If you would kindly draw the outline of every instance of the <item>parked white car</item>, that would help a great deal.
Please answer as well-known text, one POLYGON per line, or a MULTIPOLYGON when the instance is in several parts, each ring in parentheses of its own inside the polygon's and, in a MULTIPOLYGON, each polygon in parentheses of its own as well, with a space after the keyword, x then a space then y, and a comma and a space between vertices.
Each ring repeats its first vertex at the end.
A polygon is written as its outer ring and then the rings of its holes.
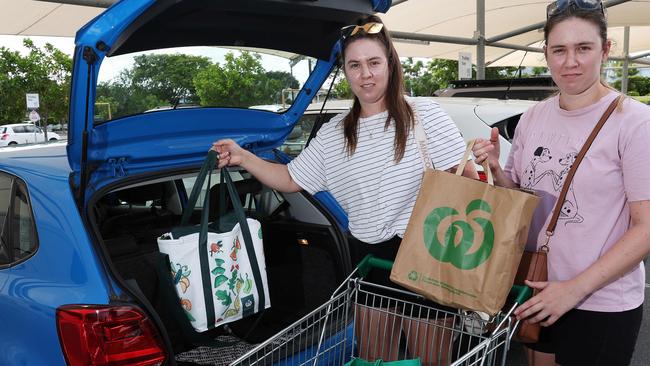
MULTIPOLYGON (((510 149, 511 143, 515 128, 522 114, 529 108, 537 103, 536 101, 518 100, 501 100, 488 98, 430 97, 436 102, 448 113, 457 125, 466 140, 480 137, 489 138, 491 126, 499 128, 501 147, 500 159, 502 166, 505 165, 510 149)), ((303 116, 286 140, 284 145, 280 149, 289 155, 296 156, 304 147, 313 127, 321 117, 325 123, 335 115, 349 110, 351 106, 351 100, 328 100, 320 117, 322 102, 310 104, 303 116)))
MULTIPOLYGON (((0 146, 4 146, 40 142, 45 142, 45 134, 41 128, 30 123, 21 123, 19 124, 9 124, 0 126, 0 146)), ((62 138, 56 133, 48 131, 47 136, 48 141, 56 141, 62 138)))

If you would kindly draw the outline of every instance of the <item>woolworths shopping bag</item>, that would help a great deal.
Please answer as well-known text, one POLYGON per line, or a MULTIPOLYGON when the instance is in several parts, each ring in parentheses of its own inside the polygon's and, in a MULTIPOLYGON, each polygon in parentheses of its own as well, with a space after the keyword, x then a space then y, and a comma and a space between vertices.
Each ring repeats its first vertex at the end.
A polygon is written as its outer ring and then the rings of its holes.
POLYGON ((171 267, 170 272, 180 301, 192 326, 198 331, 204 331, 258 312, 270 306, 262 238, 261 225, 257 220, 246 218, 239 197, 226 167, 221 170, 219 222, 209 225, 208 220, 210 209, 210 174, 216 163, 216 152, 211 150, 197 178, 181 220, 181 225, 158 239, 159 251, 169 255, 171 267), (209 179, 203 202, 201 221, 200 225, 187 225, 199 196, 206 177, 209 179), (225 213, 225 185, 234 207, 234 212, 225 213))
MULTIPOLYGON (((422 186, 390 276, 391 280, 436 302, 453 307, 485 312, 494 315, 502 308, 513 282, 524 249, 533 212, 539 202, 539 196, 516 189, 508 189, 461 176, 466 161, 474 142, 470 142, 456 174, 428 169, 424 174, 422 186)), ((490 183, 492 179, 489 169, 485 169, 490 183)))

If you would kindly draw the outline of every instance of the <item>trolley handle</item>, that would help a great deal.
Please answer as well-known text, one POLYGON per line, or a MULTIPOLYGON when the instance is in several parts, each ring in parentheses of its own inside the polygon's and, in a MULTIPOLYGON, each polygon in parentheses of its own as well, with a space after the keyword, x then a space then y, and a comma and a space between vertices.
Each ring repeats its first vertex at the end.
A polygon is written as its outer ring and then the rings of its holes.
MULTIPOLYGON (((393 262, 389 260, 378 258, 368 253, 357 266, 357 270, 360 276, 366 277, 370 271, 374 268, 388 270, 388 271, 392 270, 393 262)), ((530 287, 523 285, 512 285, 511 293, 515 293, 515 302, 520 305, 522 304, 532 296, 532 290, 530 287)))
POLYGON ((526 301, 532 296, 532 290, 530 287, 523 285, 513 285, 511 291, 513 293, 515 293, 515 299, 514 301, 519 305, 523 304, 526 301))
POLYGON ((375 257, 371 254, 367 254, 357 266, 357 270, 361 277, 366 277, 370 271, 374 268, 378 269, 382 269, 390 271, 392 269, 393 263, 392 261, 375 257))

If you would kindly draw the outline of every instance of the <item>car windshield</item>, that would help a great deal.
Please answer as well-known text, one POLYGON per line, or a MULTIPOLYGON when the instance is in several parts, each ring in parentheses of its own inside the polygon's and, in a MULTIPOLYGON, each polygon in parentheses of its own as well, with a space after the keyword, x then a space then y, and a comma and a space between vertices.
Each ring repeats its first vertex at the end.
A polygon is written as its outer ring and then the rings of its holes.
POLYGON ((105 58, 100 69, 97 89, 95 121, 97 123, 130 115, 180 108, 219 107, 254 108, 277 112, 285 110, 292 102, 302 84, 306 80, 314 61, 300 55, 256 49, 244 49, 209 47, 183 47, 135 53, 105 58))

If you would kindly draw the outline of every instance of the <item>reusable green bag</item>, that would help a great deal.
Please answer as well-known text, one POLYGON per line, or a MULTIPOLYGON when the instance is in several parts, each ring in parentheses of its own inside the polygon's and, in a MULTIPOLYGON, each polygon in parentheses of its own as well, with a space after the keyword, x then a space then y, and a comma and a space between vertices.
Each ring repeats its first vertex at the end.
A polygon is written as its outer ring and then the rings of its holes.
POLYGON ((419 358, 408 360, 404 360, 385 362, 381 359, 374 361, 367 361, 359 358, 355 358, 344 365, 347 366, 422 366, 419 358))

